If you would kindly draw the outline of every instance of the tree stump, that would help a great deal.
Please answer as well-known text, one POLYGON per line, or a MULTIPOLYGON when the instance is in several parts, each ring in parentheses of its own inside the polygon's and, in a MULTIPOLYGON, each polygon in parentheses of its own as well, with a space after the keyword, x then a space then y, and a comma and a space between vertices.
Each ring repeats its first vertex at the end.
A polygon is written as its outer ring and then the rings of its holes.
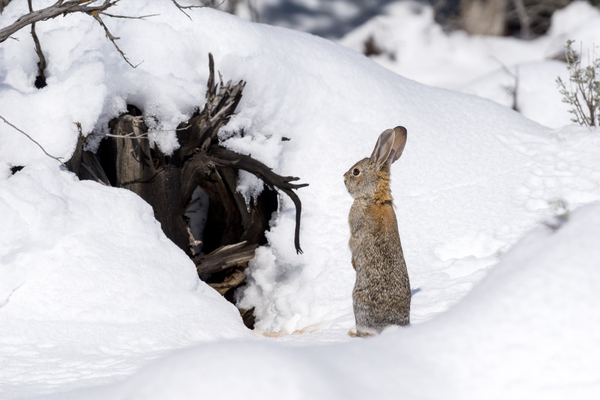
POLYGON ((96 154, 83 150, 86 139, 81 136, 73 156, 66 166, 81 179, 92 179, 102 183, 131 190, 150 204, 166 236, 187 253, 194 262, 200 276, 223 295, 230 294, 245 281, 244 271, 259 245, 266 243, 265 235, 272 213, 277 210, 278 202, 276 190, 280 190, 292 198, 296 208, 296 228, 294 242, 297 252, 301 253, 299 238, 301 213, 301 202, 294 190, 308 185, 293 183, 299 178, 279 176, 265 165, 249 156, 235 153, 219 145, 218 132, 229 121, 241 99, 245 82, 215 82, 213 56, 209 54, 209 76, 204 109, 195 112, 188 122, 180 125, 176 133, 181 147, 170 156, 165 155, 156 147, 151 146, 147 137, 148 129, 143 120, 142 112, 134 106, 127 107, 129 112, 109 122, 111 134, 103 139, 96 154), (195 254, 194 247, 197 243, 191 232, 189 218, 185 215, 193 200, 193 193, 198 187, 202 188, 210 200, 204 234, 202 253, 195 254), (255 201, 248 205, 242 195, 236 191, 239 170, 249 171, 265 182, 265 188, 255 201))

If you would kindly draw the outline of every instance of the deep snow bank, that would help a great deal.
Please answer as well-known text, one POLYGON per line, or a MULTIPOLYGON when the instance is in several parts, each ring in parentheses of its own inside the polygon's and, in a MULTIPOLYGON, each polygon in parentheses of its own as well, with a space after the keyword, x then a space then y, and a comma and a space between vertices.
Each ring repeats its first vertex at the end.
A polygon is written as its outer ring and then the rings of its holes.
POLYGON ((597 367, 600 356, 600 312, 598 308, 600 277, 600 203, 595 203, 572 212, 565 223, 556 231, 544 225, 537 227, 508 252, 480 283, 460 302, 435 320, 414 326, 392 330, 372 339, 355 339, 350 343, 325 346, 294 347, 252 342, 206 345, 180 351, 155 362, 122 383, 105 388, 86 390, 56 397, 63 399, 142 399, 146 400, 187 399, 196 397, 226 399, 253 398, 399 399, 533 399, 595 399, 600 393, 600 372, 597 367), (224 370, 236 378, 232 384, 222 384, 224 370))
MULTIPOLYGON (((351 292, 354 278, 348 247, 347 214, 352 200, 343 187, 342 175, 356 160, 369 155, 381 130, 398 125, 406 126, 409 133, 407 148, 392 170, 392 190, 396 199, 399 228, 413 288, 412 329, 396 333, 411 346, 393 347, 383 338, 349 347, 291 350, 269 348, 274 357, 309 358, 299 377, 330 353, 338 369, 354 379, 348 386, 349 393, 367 393, 372 382, 388 390, 435 391, 429 379, 452 389, 452 374, 475 374, 475 370, 453 367, 470 351, 469 342, 449 342, 445 331, 464 338, 462 327, 438 329, 436 324, 422 324, 455 304, 528 229, 554 212, 547 201, 562 197, 573 207, 600 199, 600 172, 598 135, 574 127, 553 132, 496 103, 460 93, 431 88, 396 75, 358 53, 311 35, 250 23, 211 9, 194 10, 192 22, 168 1, 120 1, 112 12, 128 15, 161 14, 147 20, 107 20, 112 33, 121 37, 119 45, 134 63, 145 61, 135 70, 123 62, 92 17, 71 16, 41 23, 37 28, 49 61, 49 87, 34 90, 35 56, 25 31, 18 34, 20 41, 7 41, 0 50, 0 108, 3 116, 38 140, 52 155, 69 157, 78 134, 73 122, 80 121, 86 133, 100 130, 130 102, 144 110, 147 123, 157 129, 153 139, 165 149, 175 147, 173 128, 202 102, 207 73, 207 54, 210 50, 224 79, 248 81, 238 114, 226 129, 245 129, 246 137, 234 136, 223 143, 236 151, 251 153, 281 174, 297 176, 311 185, 298 191, 303 203, 302 256, 296 255, 293 246, 294 208, 284 196, 280 212, 273 217, 268 246, 261 247, 249 270, 249 286, 240 295, 240 305, 256 308, 259 329, 289 332, 308 327, 344 333, 353 323, 351 292), (408 363, 357 377, 355 360, 377 365, 375 359, 388 356, 408 363), (427 353, 432 341, 438 341, 438 350, 427 353), (437 354, 447 354, 439 365, 437 354), (399 383, 397 376, 410 377, 399 383)), ((199 282, 188 259, 162 236, 148 206, 130 193, 74 180, 72 175, 60 170, 23 136, 0 123, 1 196, 8 223, 2 232, 2 298, 0 338, 4 392, 16 396, 83 385, 137 369, 144 359, 156 357, 160 351, 199 341, 246 336, 235 310, 199 282), (28 168, 9 178, 8 166, 25 164, 28 168)), ((219 365, 215 354, 247 346, 200 347, 197 353, 219 365)), ((23 2, 11 2, 0 22, 3 27, 26 9, 23 2)), ((249 179, 243 183, 247 195, 258 186, 249 179)), ((340 386, 335 379, 315 387, 340 386)), ((224 359, 244 363, 228 352, 224 359)), ((494 323, 480 332, 503 328, 494 323)), ((490 340, 486 349, 493 351, 497 342, 490 340)), ((204 375, 218 383, 217 375, 204 375)), ((536 384, 538 376, 526 375, 536 384)))
POLYGON ((162 233, 149 205, 128 190, 105 187, 89 181, 80 182, 72 173, 62 171, 54 164, 36 161, 10 178, 0 181, 0 212, 3 226, 0 233, 0 397, 7 398, 57 386, 70 387, 67 382, 101 382, 104 376, 116 376, 136 370, 146 359, 155 357, 163 351, 197 342, 249 336, 237 310, 198 278, 194 263, 162 233), (20 387, 25 380, 29 386, 20 387))
MULTIPOLYGON (((286 197, 272 224, 268 246, 260 248, 250 270, 250 286, 239 296, 242 307, 256 307, 259 329, 292 331, 310 326, 347 328, 352 325, 350 292, 354 279, 347 242, 347 214, 351 201, 340 176, 357 160, 369 154, 379 133, 390 126, 405 125, 410 133, 405 153, 392 172, 392 189, 395 196, 401 236, 413 287, 420 290, 414 298, 413 321, 427 320, 457 300, 482 276, 481 271, 496 262, 498 255, 536 221, 552 212, 547 201, 560 196, 573 205, 598 198, 598 169, 593 163, 580 175, 582 154, 594 154, 597 143, 577 147, 576 152, 559 152, 564 139, 502 106, 468 95, 428 87, 395 75, 358 53, 310 35, 248 22, 211 9, 194 10, 192 22, 168 1, 149 2, 135 1, 120 3, 114 10, 126 15, 161 14, 143 21, 110 19, 110 28, 122 38, 119 44, 133 62, 145 61, 134 70, 121 60, 92 18, 77 16, 49 21, 38 27, 42 39, 47 43, 50 85, 41 91, 31 88, 35 73, 32 49, 12 40, 3 47, 4 68, 0 72, 4 82, 0 101, 4 116, 31 134, 54 155, 69 156, 77 133, 73 121, 81 121, 87 133, 94 127, 99 131, 130 102, 144 110, 148 124, 165 130, 155 132, 155 140, 167 149, 175 145, 172 129, 200 103, 207 74, 207 52, 213 52, 217 67, 226 79, 248 81, 238 114, 225 129, 244 129, 246 136, 229 138, 224 145, 251 154, 284 175, 295 175, 311 185, 298 191, 303 203, 302 240, 304 255, 298 257, 293 250, 294 209, 286 197), (37 103, 42 114, 24 112, 37 103), (585 179, 586 186, 578 186, 577 179, 585 179)), ((21 135, 1 124, 0 157, 11 166, 46 157, 21 135)), ((7 23, 24 9, 12 4, 7 11, 7 23)), ((243 183, 248 195, 256 187, 250 180, 243 183)))

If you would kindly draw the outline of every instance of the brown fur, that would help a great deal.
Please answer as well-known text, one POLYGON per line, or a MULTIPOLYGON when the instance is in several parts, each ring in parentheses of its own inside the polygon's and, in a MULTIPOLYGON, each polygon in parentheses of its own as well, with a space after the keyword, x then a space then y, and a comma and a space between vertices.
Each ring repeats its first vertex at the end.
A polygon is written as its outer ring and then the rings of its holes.
POLYGON ((390 187, 390 166, 402 153, 406 139, 406 132, 404 128, 397 127, 393 130, 384 131, 381 135, 371 157, 361 160, 346 172, 344 179, 347 189, 354 199, 349 216, 349 222, 351 234, 349 244, 352 254, 352 264, 356 271, 356 281, 353 293, 353 300, 358 336, 367 336, 378 333, 386 327, 392 325, 405 325, 409 324, 410 308, 410 285, 401 245, 390 187))
POLYGON ((374 195, 374 200, 376 204, 379 204, 387 202, 393 202, 390 186, 391 179, 390 178, 390 164, 386 163, 377 171, 378 183, 376 191, 374 195))

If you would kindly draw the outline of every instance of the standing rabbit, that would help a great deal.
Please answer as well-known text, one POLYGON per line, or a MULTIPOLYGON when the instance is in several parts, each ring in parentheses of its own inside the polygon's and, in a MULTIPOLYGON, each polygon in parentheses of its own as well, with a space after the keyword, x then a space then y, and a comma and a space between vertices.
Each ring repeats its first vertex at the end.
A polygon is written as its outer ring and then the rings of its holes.
POLYGON ((390 325, 409 325, 411 294, 409 279, 400 240, 390 187, 390 167, 402 154, 407 138, 407 130, 400 126, 393 129, 387 129, 380 135, 371 156, 358 162, 344 174, 344 181, 347 189, 354 199, 349 215, 350 235, 349 245, 352 255, 352 264, 356 271, 356 280, 353 292, 353 304, 358 336, 368 336, 379 333, 390 325))

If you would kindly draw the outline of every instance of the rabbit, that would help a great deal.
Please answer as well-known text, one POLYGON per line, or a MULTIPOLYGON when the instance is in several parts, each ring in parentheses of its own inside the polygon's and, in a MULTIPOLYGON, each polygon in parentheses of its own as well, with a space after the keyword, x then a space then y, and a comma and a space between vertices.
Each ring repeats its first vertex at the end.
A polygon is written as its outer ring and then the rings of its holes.
MULTIPOLYGON (((410 283, 401 245, 390 187, 390 166, 402 155, 407 139, 407 130, 399 125, 393 129, 387 129, 380 135, 371 156, 358 162, 344 174, 344 184, 354 200, 349 213, 350 238, 349 245, 352 255, 352 265, 356 271, 356 280, 352 295, 354 312, 356 321, 356 335, 363 337, 379 334, 385 328, 392 325, 409 325, 411 296, 410 283)), ((348 333, 354 337, 353 330, 348 333)))

